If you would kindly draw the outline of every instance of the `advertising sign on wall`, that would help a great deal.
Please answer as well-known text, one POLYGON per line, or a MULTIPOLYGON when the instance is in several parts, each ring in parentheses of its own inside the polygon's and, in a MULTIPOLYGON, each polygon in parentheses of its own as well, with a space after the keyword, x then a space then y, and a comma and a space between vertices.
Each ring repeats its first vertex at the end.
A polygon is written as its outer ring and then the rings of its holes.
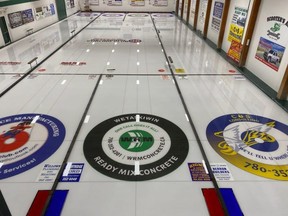
POLYGON ((278 71, 285 49, 285 45, 288 41, 286 36, 288 32, 288 19, 287 21, 284 17, 278 16, 270 16, 268 17, 267 18, 267 25, 265 29, 267 29, 266 35, 260 38, 256 53, 255 58, 271 68, 276 71, 278 71))
POLYGON ((208 2, 207 0, 202 0, 200 5, 200 9, 199 14, 200 14, 199 19, 200 23, 203 24, 205 23, 206 13, 207 6, 208 2))
POLYGON ((168 0, 150 0, 149 3, 150 4, 154 6, 168 6, 168 0))
POLYGON ((28 9, 26 10, 20 11, 8 14, 9 21, 11 26, 11 28, 15 28, 20 26, 34 21, 34 19, 32 9, 28 9))
POLYGON ((217 0, 214 4, 213 14, 212 19, 211 27, 213 31, 219 32, 221 23, 222 16, 224 5, 224 3, 222 2, 217 2, 217 0))
POLYGON ((258 45, 256 54, 255 58, 257 59, 271 68, 276 71, 278 71, 280 65, 285 49, 286 48, 274 42, 269 40, 262 37, 261 37, 258 45))
POLYGON ((242 46, 241 43, 236 41, 232 40, 231 45, 229 49, 227 54, 228 56, 229 57, 236 62, 239 63, 241 55, 242 46))
POLYGON ((244 32, 244 28, 246 21, 248 10, 244 8, 239 7, 235 7, 235 9, 230 27, 228 38, 229 43, 230 42, 233 40, 241 43, 243 32, 244 32))
POLYGON ((131 1, 130 5, 133 6, 145 6, 145 1, 143 0, 131 0, 131 1))
POLYGON ((98 6, 99 4, 99 0, 90 0, 89 3, 91 6, 98 6))
POLYGON ((33 22, 34 20, 32 9, 26 9, 28 10, 21 11, 22 21, 23 19, 23 24, 30 23, 28 22, 33 22))

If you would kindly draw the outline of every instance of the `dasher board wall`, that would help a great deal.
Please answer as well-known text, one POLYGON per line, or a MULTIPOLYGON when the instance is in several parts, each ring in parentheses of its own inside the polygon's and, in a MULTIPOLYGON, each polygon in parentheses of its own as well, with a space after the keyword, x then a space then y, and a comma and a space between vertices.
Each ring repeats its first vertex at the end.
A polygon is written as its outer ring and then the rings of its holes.
MULTIPOLYGON (((0 12, 0 17, 4 17, 6 22, 11 40, 13 42, 22 38, 26 36, 31 33, 44 28, 58 21, 57 6, 55 0, 47 0, 49 1, 39 0, 41 1, 30 2, 18 4, 2 7, 2 12, 0 12), (22 19, 24 15, 27 19, 22 19)), ((78 0, 74 0, 73 7, 70 3, 68 6, 68 1, 65 1, 66 11, 67 16, 69 16, 80 10, 78 0)), ((0 47, 5 45, 3 37, 0 29, 0 47)))
MULTIPOLYGON (((270 1, 272 0, 262 0, 260 6, 252 38, 249 41, 249 49, 245 67, 274 90, 274 91, 278 92, 288 63, 288 55, 286 49, 288 42, 288 18, 287 13, 288 1, 284 0, 270 1)), ((246 46, 244 40, 247 30, 251 26, 248 26, 251 13, 253 14, 252 7, 256 0, 230 0, 229 9, 227 17, 221 49, 226 53, 228 53, 232 43, 232 40, 237 40, 242 46, 246 46)), ((195 27, 194 25, 196 6, 197 0, 191 0, 190 9, 188 12, 187 0, 180 0, 179 5, 178 16, 181 16, 182 6, 183 8, 183 20, 186 21, 191 26, 201 33, 203 33, 205 19, 207 15, 207 8, 208 0, 199 0, 199 10, 197 23, 195 27)), ((208 27, 207 38, 216 45, 218 41, 220 33, 220 29, 223 18, 223 12, 226 1, 224 0, 212 0, 211 9, 208 27)))
POLYGON ((121 11, 125 12, 126 11, 133 12, 137 11, 146 12, 170 12, 175 11, 175 5, 176 0, 80 0, 80 5, 82 12, 83 10, 102 11, 121 11))

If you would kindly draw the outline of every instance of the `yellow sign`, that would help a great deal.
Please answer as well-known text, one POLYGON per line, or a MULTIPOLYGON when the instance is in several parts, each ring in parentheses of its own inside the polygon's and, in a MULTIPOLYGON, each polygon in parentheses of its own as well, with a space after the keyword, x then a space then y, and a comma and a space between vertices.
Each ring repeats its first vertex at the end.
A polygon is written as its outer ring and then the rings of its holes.
POLYGON ((185 70, 182 68, 176 68, 175 71, 177 73, 185 73, 185 70))
POLYGON ((233 40, 237 42, 241 43, 243 33, 244 29, 245 28, 236 24, 231 24, 230 27, 230 29, 228 37, 228 41, 231 42, 233 40))

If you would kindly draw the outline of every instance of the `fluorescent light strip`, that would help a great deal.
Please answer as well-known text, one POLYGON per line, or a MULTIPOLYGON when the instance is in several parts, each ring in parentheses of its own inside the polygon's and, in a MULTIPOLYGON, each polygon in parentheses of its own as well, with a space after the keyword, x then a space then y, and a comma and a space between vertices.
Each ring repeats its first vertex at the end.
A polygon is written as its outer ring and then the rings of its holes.
POLYGON ((140 162, 139 161, 135 161, 134 171, 134 175, 140 175, 140 162))
POLYGON ((68 176, 70 169, 72 165, 72 162, 68 162, 63 173, 63 176, 68 176))
POLYGON ((38 120, 40 116, 38 115, 34 117, 31 123, 31 124, 35 124, 37 120, 38 120))
POLYGON ((84 123, 88 123, 90 118, 90 115, 86 115, 84 122, 84 123))
POLYGON ((206 166, 206 164, 204 160, 202 160, 202 162, 204 169, 207 175, 208 174, 209 174, 208 170, 206 166))
POLYGON ((187 114, 185 113, 186 120, 189 122, 189 119, 187 114))
POLYGON ((61 84, 62 85, 64 85, 66 82, 66 80, 63 80, 61 84))
POLYGON ((136 80, 136 84, 139 85, 140 83, 140 81, 138 80, 136 80))

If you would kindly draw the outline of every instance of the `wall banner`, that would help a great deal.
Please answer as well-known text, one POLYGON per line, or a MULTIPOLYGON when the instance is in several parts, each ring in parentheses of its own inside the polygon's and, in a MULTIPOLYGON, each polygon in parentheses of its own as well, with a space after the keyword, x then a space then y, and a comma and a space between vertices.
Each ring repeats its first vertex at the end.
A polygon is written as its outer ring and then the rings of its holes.
POLYGON ((244 8, 239 7, 235 7, 235 9, 231 24, 230 25, 230 29, 228 37, 228 41, 231 42, 234 40, 241 43, 244 30, 244 28, 246 21, 248 10, 244 8))
POLYGON ((230 47, 227 54, 228 56, 229 57, 236 62, 239 63, 240 60, 242 47, 243 47, 240 42, 239 42, 232 40, 230 47))
POLYGON ((199 19, 200 23, 204 24, 205 23, 206 13, 208 1, 206 0, 202 0, 200 5, 200 9, 199 11, 200 15, 199 19))
POLYGON ((15 28, 23 25, 34 21, 34 19, 32 9, 28 9, 26 10, 20 11, 8 14, 8 16, 11 28, 15 28))
POLYGON ((222 16, 224 5, 224 3, 222 2, 217 2, 217 0, 214 4, 213 14, 212 18, 211 29, 217 32, 219 32, 221 23, 222 16))
POLYGON ((285 46, 288 42, 287 36, 288 32, 288 20, 286 20, 286 18, 279 16, 268 16, 267 19, 267 24, 265 28, 266 30, 265 34, 267 34, 260 38, 256 53, 255 58, 274 70, 278 72, 280 65, 285 50, 285 46))
POLYGON ((274 42, 269 40, 262 37, 261 37, 258 45, 257 50, 255 57, 255 58, 271 68, 276 71, 278 71, 283 55, 284 55, 285 47, 282 46, 274 42))

